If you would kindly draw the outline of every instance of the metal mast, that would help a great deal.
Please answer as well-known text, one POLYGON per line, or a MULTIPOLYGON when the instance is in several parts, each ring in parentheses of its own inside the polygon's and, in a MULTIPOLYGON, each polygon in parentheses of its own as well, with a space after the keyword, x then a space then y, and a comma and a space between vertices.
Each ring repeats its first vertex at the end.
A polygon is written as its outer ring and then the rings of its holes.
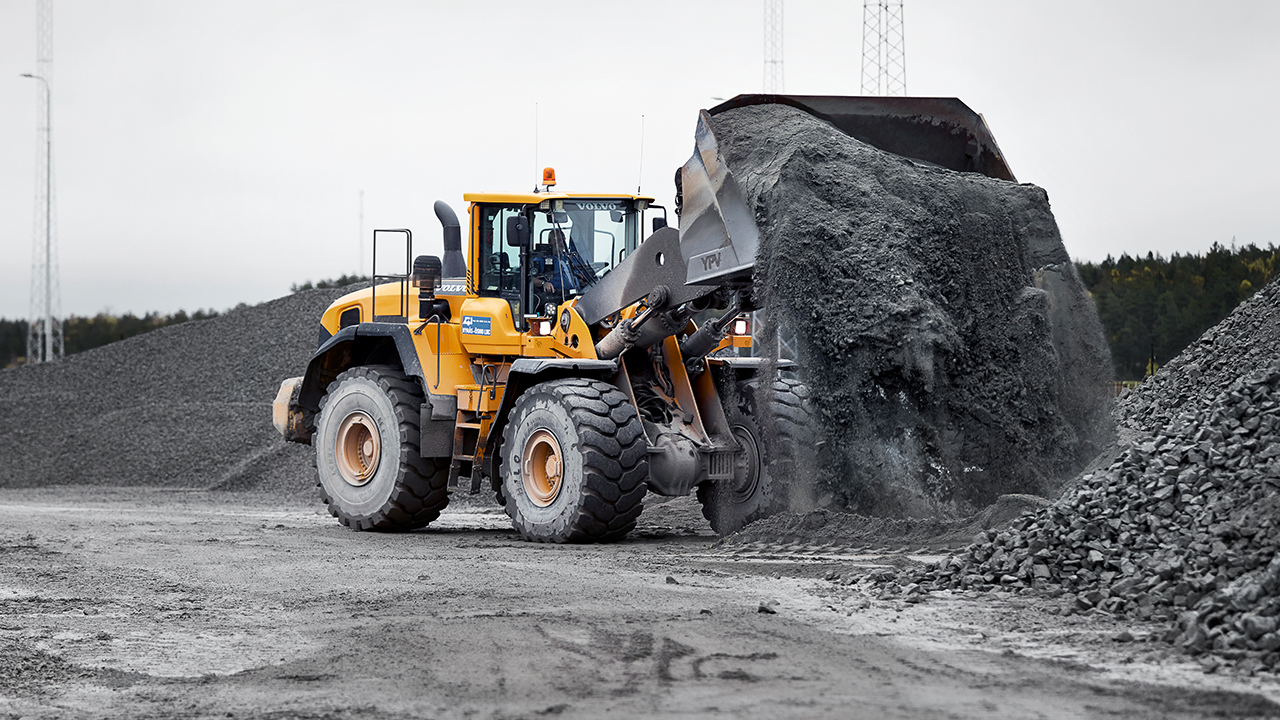
POLYGON ((37 0, 37 73, 23 75, 38 80, 38 101, 35 218, 35 230, 33 240, 31 296, 27 344, 27 363, 49 362, 64 356, 63 325, 60 316, 60 285, 55 244, 51 118, 52 50, 52 0, 37 0))
POLYGON ((864 25, 861 92, 866 95, 906 96, 906 78, 903 10, 903 0, 864 0, 864 25))
POLYGON ((767 94, 779 94, 784 92, 783 51, 783 0, 764 0, 764 71, 763 92, 767 94))

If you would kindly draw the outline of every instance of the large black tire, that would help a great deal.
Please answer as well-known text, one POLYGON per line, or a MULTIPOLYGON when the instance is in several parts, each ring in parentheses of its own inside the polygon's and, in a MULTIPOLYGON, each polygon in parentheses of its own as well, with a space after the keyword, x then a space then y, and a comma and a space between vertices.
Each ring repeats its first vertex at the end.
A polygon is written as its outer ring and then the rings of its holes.
POLYGON ((546 381, 528 389, 516 400, 503 436, 500 464, 506 512, 524 539, 543 542, 603 542, 620 540, 633 529, 640 514, 648 472, 647 441, 635 409, 626 395, 609 383, 582 378, 546 381))
POLYGON ((811 436, 808 388, 798 381, 780 377, 774 380, 766 395, 760 392, 757 378, 739 381, 722 398, 731 431, 742 449, 735 462, 735 477, 729 480, 705 482, 698 487, 697 496, 705 516, 717 534, 728 535, 754 521, 787 510, 789 502, 789 487, 784 483, 795 478, 797 461, 802 446, 811 436), (757 413, 757 403, 768 398, 768 416, 757 413))
POLYGON ((420 456, 420 409, 424 399, 417 382, 392 366, 363 366, 344 371, 328 387, 322 399, 313 438, 321 499, 342 524, 358 530, 401 531, 419 529, 437 518, 447 504, 448 464, 420 456))

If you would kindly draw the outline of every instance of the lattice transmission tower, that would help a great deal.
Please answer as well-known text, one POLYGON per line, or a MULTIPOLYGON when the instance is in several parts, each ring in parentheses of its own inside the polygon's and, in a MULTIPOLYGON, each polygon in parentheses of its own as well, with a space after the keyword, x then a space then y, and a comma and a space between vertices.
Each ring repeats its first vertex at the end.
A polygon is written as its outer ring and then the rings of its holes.
POLYGON ((864 0, 864 24, 861 92, 866 95, 906 96, 906 77, 903 8, 903 0, 864 0))
POLYGON ((60 303, 60 288, 54 214, 51 99, 53 40, 52 0, 37 0, 36 37, 36 73, 23 75, 37 81, 37 135, 35 211, 35 227, 32 248, 32 273, 29 323, 27 337, 27 363, 49 362, 64 356, 64 337, 60 303))
POLYGON ((783 47, 783 0, 764 0, 764 65, 763 92, 767 94, 779 94, 784 92, 783 47))

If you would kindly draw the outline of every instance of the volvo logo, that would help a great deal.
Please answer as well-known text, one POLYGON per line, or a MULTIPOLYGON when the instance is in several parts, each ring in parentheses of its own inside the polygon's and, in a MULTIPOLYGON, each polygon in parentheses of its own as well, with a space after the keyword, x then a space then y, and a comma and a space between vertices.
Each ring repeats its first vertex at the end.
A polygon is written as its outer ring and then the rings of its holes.
POLYGON ((584 210, 619 210, 618 203, 614 202, 581 202, 576 203, 578 208, 584 210))

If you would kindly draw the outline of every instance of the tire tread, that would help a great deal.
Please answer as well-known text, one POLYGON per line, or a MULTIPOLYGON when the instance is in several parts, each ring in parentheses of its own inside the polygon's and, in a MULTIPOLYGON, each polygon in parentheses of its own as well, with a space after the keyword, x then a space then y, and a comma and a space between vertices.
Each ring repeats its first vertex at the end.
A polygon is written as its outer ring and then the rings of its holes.
POLYGON ((368 515, 354 515, 340 508, 321 483, 317 482, 321 498, 331 514, 344 525, 360 530, 399 531, 418 529, 437 519, 448 503, 447 482, 448 467, 438 467, 437 461, 419 456, 420 422, 420 408, 424 401, 422 392, 414 380, 394 366, 356 366, 341 373, 327 388, 319 409, 322 414, 330 396, 343 382, 355 378, 363 378, 379 386, 391 400, 398 423, 399 436, 398 457, 400 478, 387 501, 376 511, 368 515))
MULTIPOLYGON (((633 529, 643 508, 642 500, 646 492, 647 468, 647 447, 638 416, 628 397, 616 387, 606 382, 585 378, 567 378, 545 382, 525 392, 548 392, 565 408, 578 431, 583 468, 583 497, 565 537, 543 537, 520 530, 526 539, 545 542, 608 542, 620 540, 633 529)), ((504 445, 512 443, 516 425, 513 421, 505 430, 504 445)), ((507 498, 507 511, 514 519, 516 511, 514 499, 507 498)))

